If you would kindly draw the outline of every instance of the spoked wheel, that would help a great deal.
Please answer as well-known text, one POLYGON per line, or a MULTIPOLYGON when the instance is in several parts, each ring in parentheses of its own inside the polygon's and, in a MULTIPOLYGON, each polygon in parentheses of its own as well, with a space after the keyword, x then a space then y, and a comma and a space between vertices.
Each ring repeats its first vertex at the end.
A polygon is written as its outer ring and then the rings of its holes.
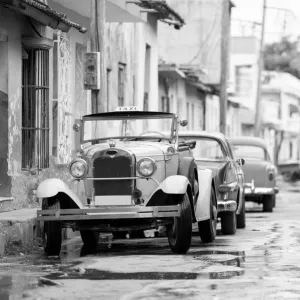
POLYGON ((236 227, 237 229, 236 222, 236 212, 228 211, 224 212, 223 211, 221 218, 221 230, 224 235, 232 235, 236 233, 236 227))
MULTIPOLYGON (((59 255, 61 249, 62 239, 62 222, 60 221, 45 221, 44 223, 43 238, 43 246, 44 250, 47 255, 59 255)), ((49 199, 44 199, 43 202, 42 208, 45 210, 60 210, 60 203, 58 199, 54 198, 47 198, 49 199)))
POLYGON ((215 203, 215 193, 213 188, 211 189, 210 206, 210 219, 203 221, 198 222, 199 235, 203 243, 209 243, 214 241, 216 237, 217 217, 217 209, 214 203, 215 203))
POLYGON ((83 243, 85 248, 92 249, 96 249, 99 239, 99 232, 88 230, 81 230, 80 232, 82 240, 83 243))
POLYGON ((190 202, 187 193, 183 196, 183 200, 180 206, 181 210, 180 217, 175 217, 173 225, 168 227, 168 239, 170 247, 173 253, 182 254, 187 253, 189 249, 191 244, 192 232, 192 212, 190 202))

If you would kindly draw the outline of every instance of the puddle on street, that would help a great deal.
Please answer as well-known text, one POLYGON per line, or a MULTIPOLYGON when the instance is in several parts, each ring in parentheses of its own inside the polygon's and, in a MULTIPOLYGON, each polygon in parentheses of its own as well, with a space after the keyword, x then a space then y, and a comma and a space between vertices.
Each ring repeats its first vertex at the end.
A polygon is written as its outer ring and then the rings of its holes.
POLYGON ((207 279, 230 279, 234 277, 240 276, 244 274, 244 270, 238 271, 210 272, 205 273, 179 272, 145 272, 123 273, 104 271, 100 270, 86 269, 84 274, 74 271, 74 270, 69 273, 63 275, 60 273, 53 273, 46 276, 46 278, 53 280, 62 280, 60 279, 69 280, 75 279, 88 280, 184 280, 207 279))

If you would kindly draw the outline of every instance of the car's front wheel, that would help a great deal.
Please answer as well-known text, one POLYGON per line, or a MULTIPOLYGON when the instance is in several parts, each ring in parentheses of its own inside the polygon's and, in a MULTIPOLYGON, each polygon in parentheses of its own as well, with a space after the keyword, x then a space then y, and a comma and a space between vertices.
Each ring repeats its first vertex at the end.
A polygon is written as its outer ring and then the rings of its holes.
POLYGON ((180 207, 181 208, 180 217, 175 217, 173 225, 168 227, 168 239, 170 247, 173 253, 183 254, 187 253, 189 249, 191 244, 192 232, 192 211, 190 202, 187 193, 183 197, 180 207))
MULTIPOLYGON (((61 249, 62 239, 62 222, 60 221, 45 221, 44 223, 43 238, 43 246, 44 250, 47 255, 55 255, 53 256, 59 255, 61 249)), ((49 199, 44 199, 43 202, 42 209, 45 210, 60 210, 60 203, 58 199, 54 198, 47 198, 49 199)))
POLYGON ((236 223, 236 212, 228 211, 224 212, 223 211, 221 218, 221 228, 222 234, 227 235, 232 235, 236 233, 237 224, 236 223))
POLYGON ((203 243, 207 243, 212 242, 214 241, 216 236, 217 218, 217 209, 214 203, 215 203, 215 193, 213 187, 211 191, 210 204, 210 219, 203 221, 198 222, 199 235, 203 243))

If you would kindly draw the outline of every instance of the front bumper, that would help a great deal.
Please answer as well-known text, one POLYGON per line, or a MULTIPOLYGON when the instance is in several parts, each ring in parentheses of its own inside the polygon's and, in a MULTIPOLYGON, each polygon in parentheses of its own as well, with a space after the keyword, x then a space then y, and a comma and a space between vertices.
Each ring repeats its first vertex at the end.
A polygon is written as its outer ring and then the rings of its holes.
POLYGON ((237 207, 237 202, 234 200, 228 200, 226 201, 218 201, 218 214, 219 212, 230 211, 236 211, 237 207))
POLYGON ((101 207, 91 208, 87 207, 82 209, 72 209, 50 210, 37 210, 37 219, 40 221, 70 221, 93 220, 105 220, 128 219, 137 219, 154 218, 158 218, 179 217, 181 212, 180 205, 173 205, 171 206, 155 206, 151 207, 131 206, 123 206, 107 207, 103 206, 101 207))

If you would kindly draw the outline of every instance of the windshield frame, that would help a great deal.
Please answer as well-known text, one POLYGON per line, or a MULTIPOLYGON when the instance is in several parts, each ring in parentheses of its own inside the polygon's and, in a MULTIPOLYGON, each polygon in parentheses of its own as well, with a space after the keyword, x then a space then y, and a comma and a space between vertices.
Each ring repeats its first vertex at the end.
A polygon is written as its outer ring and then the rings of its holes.
POLYGON ((81 124, 80 141, 82 145, 88 143, 98 141, 103 141, 111 139, 121 139, 119 140, 128 139, 138 139, 142 140, 153 139, 160 139, 169 141, 170 143, 174 140, 175 136, 175 132, 176 118, 175 114, 167 113, 148 113, 150 112, 144 114, 140 111, 138 114, 134 113, 127 113, 128 114, 118 113, 110 113, 104 114, 106 113, 84 116, 81 120, 81 124), (85 122, 88 121, 114 120, 140 120, 142 119, 172 119, 172 122, 170 130, 170 137, 156 136, 120 136, 100 138, 84 140, 84 132, 85 122))
POLYGON ((203 157, 201 158, 193 155, 195 161, 199 161, 216 162, 224 162, 229 160, 230 158, 228 154, 227 147, 222 139, 218 138, 219 137, 196 135, 184 135, 184 132, 183 134, 179 134, 179 144, 181 140, 181 139, 186 138, 184 139, 194 140, 196 141, 196 145, 202 140, 212 140, 218 143, 224 156, 224 159, 218 159, 220 160, 215 159, 211 159, 203 157))

